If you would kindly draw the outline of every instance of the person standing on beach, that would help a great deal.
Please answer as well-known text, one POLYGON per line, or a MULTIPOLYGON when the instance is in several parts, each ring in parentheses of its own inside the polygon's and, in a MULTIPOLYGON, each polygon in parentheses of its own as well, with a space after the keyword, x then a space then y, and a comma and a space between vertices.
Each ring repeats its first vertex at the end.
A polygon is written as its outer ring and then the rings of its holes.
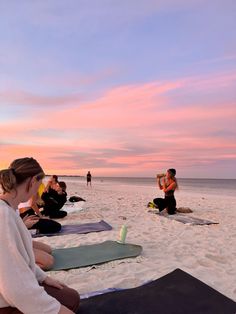
POLYGON ((91 180, 92 176, 90 172, 91 171, 88 171, 87 176, 87 186, 90 185, 91 187, 91 180))
POLYGON ((0 196, 0 314, 20 314, 24 313, 45 314, 72 314, 78 311, 80 300, 79 294, 73 289, 69 288, 62 283, 49 276, 35 264, 35 259, 32 244, 32 238, 24 223, 17 213, 17 207, 20 202, 26 202, 31 196, 36 194, 44 176, 44 172, 39 164, 35 159, 26 157, 17 159, 10 164, 9 168, 0 171, 0 184, 3 192, 0 196))
POLYGON ((176 174, 176 170, 172 168, 167 170, 166 174, 158 175, 157 176, 157 182, 159 189, 164 191, 162 192, 166 193, 164 198, 156 198, 152 201, 154 202, 149 202, 148 206, 153 205, 154 205, 154 207, 158 208, 160 212, 164 210, 166 208, 169 215, 172 215, 176 213, 176 201, 174 195, 175 190, 179 187, 178 186, 177 180, 175 176, 176 174))

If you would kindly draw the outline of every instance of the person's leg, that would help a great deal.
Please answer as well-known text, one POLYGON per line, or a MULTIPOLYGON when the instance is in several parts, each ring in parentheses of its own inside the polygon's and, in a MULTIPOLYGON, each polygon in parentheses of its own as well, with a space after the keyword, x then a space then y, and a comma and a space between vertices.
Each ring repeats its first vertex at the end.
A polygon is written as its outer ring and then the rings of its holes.
POLYGON ((80 301, 80 297, 77 291, 66 286, 62 289, 59 289, 43 284, 42 285, 47 293, 58 300, 61 304, 65 306, 74 312, 77 313, 77 312, 79 308, 80 301))
POLYGON ((32 243, 33 241, 33 248, 42 250, 43 251, 44 251, 49 254, 52 254, 52 250, 50 246, 49 245, 42 242, 37 241, 33 240, 32 243))
POLYGON ((40 231, 38 232, 44 234, 51 233, 56 233, 60 231, 61 229, 61 224, 53 220, 49 219, 41 218, 43 219, 39 219, 39 221, 32 227, 40 231))
POLYGON ((15 308, 11 307, 6 307, 4 308, 0 308, 0 314, 23 314, 22 312, 15 308))
POLYGON ((176 213, 176 201, 174 197, 170 197, 166 199, 167 201, 167 211, 169 215, 172 215, 176 213))
POLYGON ((57 210, 55 211, 50 213, 50 218, 58 219, 59 218, 65 218, 63 217, 67 216, 67 212, 62 210, 57 210))
POLYGON ((24 217, 28 215, 28 216, 33 215, 35 215, 35 213, 33 209, 31 208, 29 209, 28 209, 25 211, 21 213, 20 212, 20 216, 23 220, 24 217))
POLYGON ((166 207, 166 203, 165 199, 161 198, 155 198, 153 201, 153 202, 159 210, 159 211, 163 211, 166 207))
MULTIPOLYGON (((58 289, 44 284, 41 284, 44 288, 47 293, 59 301, 60 303, 68 308, 75 313, 77 313, 79 308, 80 301, 80 297, 77 291, 66 286, 62 289, 58 289)), ((17 309, 12 307, 11 307, 8 307, 4 308, 0 308, 0 314, 24 314, 17 309)))
POLYGON ((41 269, 46 270, 50 270, 53 265, 54 261, 54 259, 52 255, 42 250, 38 249, 37 249, 33 247, 33 251, 35 256, 35 262, 41 269))

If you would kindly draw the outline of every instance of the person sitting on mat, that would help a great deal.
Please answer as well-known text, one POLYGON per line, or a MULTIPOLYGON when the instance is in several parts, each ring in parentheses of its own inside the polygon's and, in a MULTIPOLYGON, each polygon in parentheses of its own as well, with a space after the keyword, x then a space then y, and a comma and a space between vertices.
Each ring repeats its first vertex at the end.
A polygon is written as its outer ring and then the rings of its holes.
POLYGON ((48 216, 51 218, 64 218, 67 214, 67 212, 62 210, 61 209, 66 202, 67 200, 66 186, 65 182, 61 181, 62 182, 58 182, 58 186, 57 186, 56 190, 51 188, 47 191, 49 192, 44 192, 41 197, 44 202, 44 209, 41 213, 46 216, 48 216))
POLYGON ((163 198, 157 198, 153 199, 153 202, 148 202, 148 207, 151 207, 158 208, 160 212, 166 209, 169 215, 172 215, 176 213, 176 201, 174 195, 175 190, 179 187, 178 186, 177 180, 175 177, 176 173, 176 169, 170 168, 172 169, 168 169, 165 175, 157 175, 157 182, 159 189, 163 190, 165 194, 164 200, 163 198))
POLYGON ((47 192, 51 189, 52 189, 56 190, 58 186, 58 176, 56 175, 52 175, 49 180, 45 188, 45 192, 47 192))
POLYGON ((33 223, 29 229, 37 229, 38 234, 39 233, 52 233, 59 232, 61 229, 61 224, 53 220, 44 218, 36 203, 36 199, 33 195, 27 202, 21 203, 18 205, 18 209, 20 214, 20 216, 23 220, 23 218, 29 216, 33 216, 39 220, 36 219, 34 225, 33 223))
POLYGON ((44 172, 39 164, 35 159, 26 157, 17 159, 10 164, 9 168, 0 171, 0 183, 2 190, 0 197, 0 314, 20 314, 24 313, 45 314, 68 314, 77 313, 79 309, 80 298, 77 291, 68 287, 64 284, 48 275, 36 265, 34 255, 31 236, 22 220, 16 212, 19 202, 25 202, 33 195, 35 195, 44 176, 44 172))

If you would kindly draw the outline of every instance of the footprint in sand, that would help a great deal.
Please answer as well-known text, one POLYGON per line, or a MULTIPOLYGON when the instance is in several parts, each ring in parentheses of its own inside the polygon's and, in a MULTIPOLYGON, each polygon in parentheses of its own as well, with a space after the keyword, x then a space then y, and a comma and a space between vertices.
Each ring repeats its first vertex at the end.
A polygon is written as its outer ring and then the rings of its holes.
POLYGON ((104 207, 99 210, 104 211, 109 211, 110 209, 111 208, 104 207))
POLYGON ((221 256, 214 255, 208 254, 206 254, 205 257, 210 259, 216 262, 223 264, 227 263, 227 259, 225 257, 221 256))

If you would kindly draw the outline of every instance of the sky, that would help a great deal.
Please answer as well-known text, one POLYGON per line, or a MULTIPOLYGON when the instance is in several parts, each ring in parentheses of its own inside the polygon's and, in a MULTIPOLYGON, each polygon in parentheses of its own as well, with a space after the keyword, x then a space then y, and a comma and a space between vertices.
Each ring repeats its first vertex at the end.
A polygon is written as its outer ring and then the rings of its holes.
POLYGON ((236 0, 230 0, 34 0, 0 0, 0 169, 7 168, 12 160, 27 156, 37 158, 47 174, 85 175, 89 169, 93 176, 118 176, 151 177, 170 168, 176 168, 178 178, 236 178, 236 0))

